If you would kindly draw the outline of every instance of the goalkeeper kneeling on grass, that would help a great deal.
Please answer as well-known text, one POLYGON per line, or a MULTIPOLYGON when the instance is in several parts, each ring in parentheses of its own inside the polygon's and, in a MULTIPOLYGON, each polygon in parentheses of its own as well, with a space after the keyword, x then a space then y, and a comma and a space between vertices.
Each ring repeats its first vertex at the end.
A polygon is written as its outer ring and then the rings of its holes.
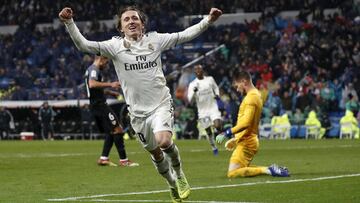
POLYGON ((280 177, 286 177, 290 175, 287 168, 278 166, 275 163, 268 167, 249 165, 257 152, 259 147, 258 132, 258 128, 263 104, 260 93, 254 86, 252 82, 251 75, 245 71, 234 73, 233 83, 237 91, 246 96, 244 98, 240 106, 236 126, 227 129, 216 137, 216 143, 221 144, 226 140, 225 146, 227 150, 233 150, 227 174, 228 178, 243 177, 249 177, 264 174, 280 177))

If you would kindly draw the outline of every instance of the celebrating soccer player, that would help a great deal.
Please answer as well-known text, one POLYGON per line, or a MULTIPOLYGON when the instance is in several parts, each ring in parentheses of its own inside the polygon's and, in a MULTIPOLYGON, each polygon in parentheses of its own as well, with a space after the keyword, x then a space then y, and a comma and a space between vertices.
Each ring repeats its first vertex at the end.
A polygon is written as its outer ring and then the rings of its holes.
POLYGON ((227 129, 216 137, 216 142, 220 144, 229 139, 225 144, 226 150, 234 150, 231 157, 227 175, 229 178, 257 176, 257 175, 264 174, 283 177, 289 176, 289 172, 287 168, 278 166, 274 164, 269 167, 257 166, 251 166, 250 164, 259 147, 258 132, 258 128, 263 104, 262 101, 260 92, 255 88, 252 82, 251 75, 245 71, 244 71, 234 73, 233 83, 237 91, 247 96, 245 96, 240 106, 236 126, 227 129))
POLYGON ((131 117, 131 124, 138 136, 144 148, 149 151, 154 164, 159 173, 166 179, 169 185, 171 197, 173 202, 180 202, 188 197, 190 193, 190 187, 183 171, 178 148, 172 140, 173 120, 173 110, 171 97, 162 69, 161 52, 177 45, 191 40, 207 29, 210 24, 217 20, 222 13, 222 11, 216 8, 211 9, 209 15, 198 23, 180 32, 174 33, 159 33, 155 32, 145 33, 145 27, 147 20, 146 15, 141 11, 135 7, 127 7, 118 13, 118 24, 117 28, 123 37, 114 37, 109 40, 100 42, 87 40, 80 32, 73 20, 73 12, 71 8, 64 8, 59 14, 59 18, 65 25, 75 45, 82 51, 104 56, 108 57, 113 61, 129 110, 131 117))
POLYGON ((188 100, 192 101, 195 97, 198 111, 198 115, 200 126, 205 129, 208 136, 209 141, 213 151, 214 155, 218 155, 218 150, 215 144, 214 137, 212 130, 213 125, 217 131, 222 132, 222 127, 221 114, 218 108, 216 98, 220 97, 219 96, 219 89, 213 77, 209 76, 204 76, 204 71, 202 65, 197 65, 194 67, 194 71, 197 78, 190 83, 188 89, 188 100))

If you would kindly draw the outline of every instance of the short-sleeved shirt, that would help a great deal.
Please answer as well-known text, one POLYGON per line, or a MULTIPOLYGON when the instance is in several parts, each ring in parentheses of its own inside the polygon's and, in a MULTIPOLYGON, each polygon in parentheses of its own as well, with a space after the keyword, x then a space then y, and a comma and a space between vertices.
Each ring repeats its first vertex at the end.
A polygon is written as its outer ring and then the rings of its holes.
POLYGON ((104 81, 103 80, 103 77, 101 71, 93 64, 90 66, 89 66, 85 73, 85 83, 86 87, 87 95, 90 101, 90 104, 93 105, 100 103, 104 103, 106 102, 106 98, 104 94, 104 89, 102 88, 90 88, 89 86, 89 82, 90 80, 94 80, 100 82, 104 81))

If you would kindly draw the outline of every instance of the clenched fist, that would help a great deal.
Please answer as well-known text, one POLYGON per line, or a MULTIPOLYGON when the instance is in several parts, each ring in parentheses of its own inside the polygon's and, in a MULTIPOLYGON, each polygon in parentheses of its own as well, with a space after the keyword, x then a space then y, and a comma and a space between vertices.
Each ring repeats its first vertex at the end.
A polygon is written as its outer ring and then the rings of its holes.
POLYGON ((73 18, 73 12, 71 8, 67 7, 66 7, 64 8, 63 8, 59 14, 59 17, 60 21, 64 22, 68 21, 73 18))
POLYGON ((210 10, 208 18, 209 18, 209 22, 212 23, 216 21, 222 14, 222 11, 220 9, 216 8, 211 8, 211 10, 210 10))

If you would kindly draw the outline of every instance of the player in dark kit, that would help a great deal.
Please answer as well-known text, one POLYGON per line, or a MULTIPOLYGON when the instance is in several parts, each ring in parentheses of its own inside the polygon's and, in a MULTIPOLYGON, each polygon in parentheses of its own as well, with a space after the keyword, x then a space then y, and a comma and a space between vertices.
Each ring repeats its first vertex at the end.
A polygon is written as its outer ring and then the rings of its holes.
POLYGON ((113 143, 115 143, 120 158, 119 165, 122 166, 137 166, 140 164, 132 162, 128 159, 126 154, 123 137, 123 130, 121 126, 117 117, 112 110, 106 103, 105 93, 116 97, 120 94, 117 92, 105 89, 105 88, 109 88, 120 89, 120 82, 103 82, 102 74, 101 71, 107 66, 108 60, 106 57, 100 56, 95 56, 94 62, 87 70, 85 74, 85 81, 87 93, 90 101, 90 109, 94 117, 98 127, 100 131, 105 133, 105 137, 102 154, 98 161, 98 165, 116 165, 110 161, 109 156, 110 151, 112 147, 113 143))

